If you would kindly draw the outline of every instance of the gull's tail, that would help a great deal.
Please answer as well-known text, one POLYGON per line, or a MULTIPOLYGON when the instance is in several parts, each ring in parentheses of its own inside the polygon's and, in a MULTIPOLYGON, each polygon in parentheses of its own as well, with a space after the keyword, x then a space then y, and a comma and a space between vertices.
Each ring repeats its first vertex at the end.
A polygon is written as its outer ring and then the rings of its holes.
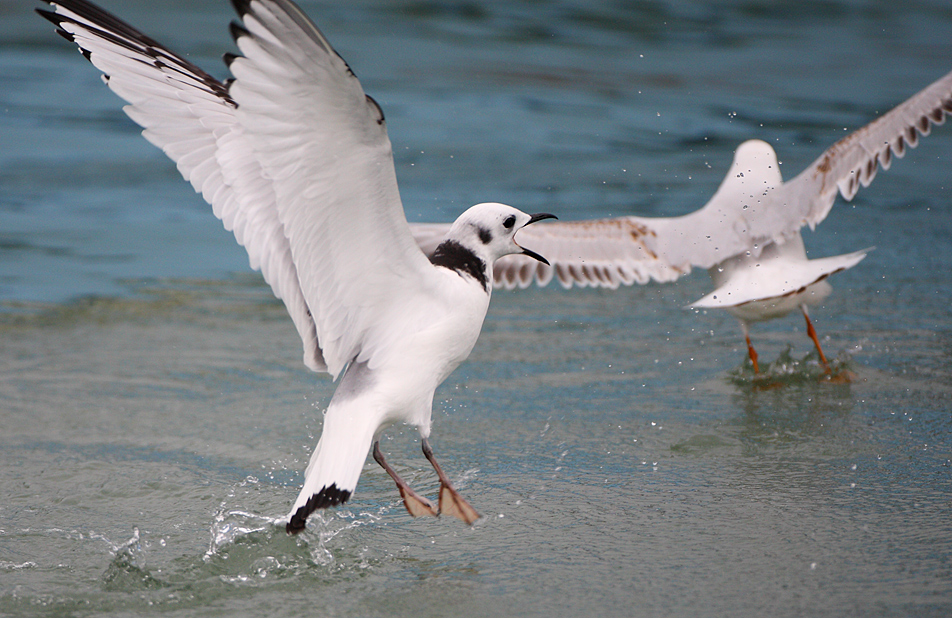
POLYGON ((353 414, 354 400, 339 404, 332 401, 326 413, 321 437, 312 455, 305 474, 305 482, 289 515, 286 531, 290 534, 296 534, 304 529, 307 517, 316 510, 343 504, 349 499, 355 489, 377 427, 375 423, 361 422, 360 414, 353 414))

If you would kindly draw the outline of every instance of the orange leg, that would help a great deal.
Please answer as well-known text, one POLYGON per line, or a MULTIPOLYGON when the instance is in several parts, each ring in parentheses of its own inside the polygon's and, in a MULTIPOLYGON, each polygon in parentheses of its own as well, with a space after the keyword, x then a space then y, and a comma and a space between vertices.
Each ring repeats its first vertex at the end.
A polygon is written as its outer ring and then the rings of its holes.
POLYGON ((470 526, 479 519, 480 515, 452 486, 450 482, 435 459, 432 451, 426 438, 422 438, 422 451, 437 473, 441 483, 439 498, 439 509, 442 514, 450 515, 459 518, 470 526))
POLYGON ((745 338, 748 349, 748 353, 753 365, 754 371, 755 373, 759 373, 758 355, 751 343, 749 333, 749 329, 745 321, 741 321, 741 325, 745 338))
POLYGON ((396 484, 409 514, 414 517, 425 516, 437 516, 439 513, 436 507, 427 499, 419 495, 409 487, 409 486, 392 468, 385 460, 379 446, 379 441, 374 443, 373 451, 373 455, 378 464, 389 474, 396 484))
POLYGON ((806 320, 807 332, 808 335, 812 340, 818 352, 820 360, 824 366, 827 373, 831 371, 827 360, 819 342, 816 332, 809 317, 806 305, 801 305, 801 309, 806 320))
POLYGON ((759 373, 758 355, 751 343, 749 335, 746 338, 746 344, 747 342, 749 356, 752 362, 755 373, 759 373))

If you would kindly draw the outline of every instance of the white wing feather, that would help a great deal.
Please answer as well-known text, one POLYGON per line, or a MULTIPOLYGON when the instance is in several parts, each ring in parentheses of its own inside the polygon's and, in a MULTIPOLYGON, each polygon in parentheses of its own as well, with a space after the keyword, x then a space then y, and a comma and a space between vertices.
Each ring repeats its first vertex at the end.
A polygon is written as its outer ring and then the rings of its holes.
POLYGON ((383 315, 398 315, 401 304, 429 290, 437 274, 412 239, 399 196, 390 144, 380 108, 365 95, 355 76, 314 25, 292 4, 279 0, 252 0, 241 7, 245 32, 233 28, 241 55, 229 64, 235 79, 229 91, 238 104, 237 116, 267 178, 272 180, 276 195, 277 212, 289 244, 302 291, 317 330, 320 348, 329 372, 336 377, 351 360, 367 361, 373 369, 375 354, 387 346, 391 324, 383 315))
POLYGON ((251 268, 260 269, 276 297, 283 300, 304 344, 304 363, 315 371, 327 370, 317 343, 316 330, 303 297, 283 225, 278 218, 273 183, 265 177, 236 117, 236 106, 225 85, 212 76, 115 17, 86 2, 66 0, 53 3, 54 12, 40 11, 42 15, 57 25, 60 33, 77 44, 90 62, 104 73, 104 80, 114 92, 129 103, 123 109, 130 118, 144 128, 143 135, 172 159, 183 176, 212 206, 215 214, 248 252, 251 268))
MULTIPOLYGON (((703 208, 684 216, 668 218, 624 217, 540 224, 520 231, 517 240, 524 246, 545 256, 553 266, 548 266, 525 256, 511 255, 496 261, 494 276, 497 287, 523 288, 535 281, 543 287, 554 277, 566 288, 572 285, 615 288, 622 284, 671 281, 690 272, 692 267, 709 268, 747 250, 755 254, 772 242, 783 243, 807 224, 812 228, 827 216, 838 193, 850 201, 860 186, 869 186, 879 167, 888 169, 894 157, 902 157, 908 148, 917 146, 919 135, 928 136, 932 125, 941 125, 952 110, 952 72, 937 81, 875 121, 837 142, 792 181, 783 183, 772 147, 763 142, 751 141, 740 145, 730 170, 716 193, 703 208)), ((413 233, 426 253, 432 250, 435 238, 450 226, 435 224, 412 224, 413 233)))

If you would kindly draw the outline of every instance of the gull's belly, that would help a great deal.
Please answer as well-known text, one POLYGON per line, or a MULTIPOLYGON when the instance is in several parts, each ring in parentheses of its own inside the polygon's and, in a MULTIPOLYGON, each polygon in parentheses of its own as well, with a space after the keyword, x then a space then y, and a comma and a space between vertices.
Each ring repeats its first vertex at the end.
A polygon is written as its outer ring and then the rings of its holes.
POLYGON ((428 367, 428 371, 434 375, 437 386, 463 361, 468 357, 476 342, 480 333, 489 303, 489 296, 481 289, 474 290, 471 284, 456 290, 441 302, 432 307, 425 317, 425 326, 407 340, 407 360, 414 365, 428 367))
POLYGON ((832 287, 825 281, 820 281, 800 291, 782 296, 773 297, 761 300, 752 301, 738 305, 724 308, 731 314, 741 320, 748 322, 763 321, 781 317, 797 309, 802 305, 815 305, 821 302, 831 293, 832 287))
POLYGON ((456 367, 468 357, 478 338, 488 306, 489 296, 485 291, 472 285, 453 285, 437 300, 428 304, 420 313, 404 323, 406 328, 384 356, 370 364, 373 396, 386 411, 386 422, 406 422, 428 426, 433 392, 456 367))

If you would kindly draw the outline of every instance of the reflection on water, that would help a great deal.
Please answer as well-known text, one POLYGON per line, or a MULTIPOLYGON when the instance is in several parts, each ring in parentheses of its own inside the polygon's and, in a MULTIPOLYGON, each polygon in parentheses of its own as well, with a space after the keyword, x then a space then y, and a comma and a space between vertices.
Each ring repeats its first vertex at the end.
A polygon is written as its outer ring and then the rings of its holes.
MULTIPOLYGON (((811 255, 831 255, 877 245, 864 264, 831 278, 834 294, 811 313, 842 383, 826 380, 797 319, 757 326, 764 376, 753 376, 733 317, 680 309, 710 289, 703 272, 675 284, 608 291, 548 289, 496 294, 482 335, 470 359, 437 392, 432 439, 451 477, 485 517, 471 529, 455 521, 409 519, 387 474, 368 463, 351 504, 316 518, 300 537, 287 537, 276 524, 296 494, 334 384, 302 367, 296 333, 282 306, 247 265, 247 258, 163 156, 142 139, 92 69, 23 4, 0 10, 0 417, 0 614, 87 614, 382 615, 946 615, 952 610, 949 434, 952 281, 948 168, 952 129, 943 126, 805 238, 811 255)), ((571 219, 624 214, 669 215, 692 211, 713 193, 741 140, 757 137, 773 143, 790 178, 833 142, 946 72, 952 17, 942 2, 875 4, 845 1, 786 3, 610 3, 303 3, 385 109, 408 219, 446 221, 477 201, 498 200, 571 219)), ((223 2, 103 2, 219 75, 231 9, 223 2)), ((384 437, 394 466, 427 496, 435 497, 439 483, 422 457, 415 429, 394 426, 384 437)))

